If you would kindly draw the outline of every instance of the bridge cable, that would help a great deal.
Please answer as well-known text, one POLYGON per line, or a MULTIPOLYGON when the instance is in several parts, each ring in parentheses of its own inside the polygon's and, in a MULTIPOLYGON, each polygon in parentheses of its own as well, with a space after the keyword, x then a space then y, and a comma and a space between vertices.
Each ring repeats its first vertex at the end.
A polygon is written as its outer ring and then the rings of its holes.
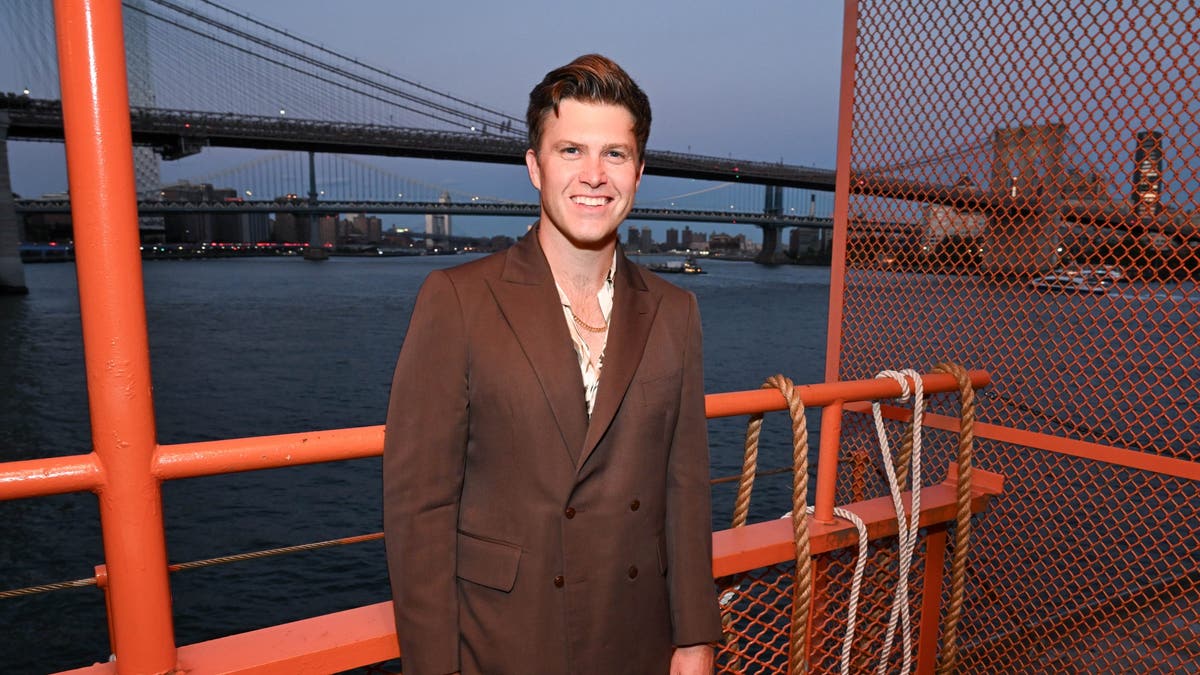
POLYGON ((210 0, 198 0, 204 4, 212 6, 266 29, 280 34, 290 39, 340 59, 346 60, 373 72, 399 81, 405 84, 480 110, 499 116, 507 120, 525 124, 525 120, 501 111, 494 110, 480 104, 465 100, 402 77, 354 58, 347 57, 323 46, 260 21, 251 16, 240 13, 210 0))

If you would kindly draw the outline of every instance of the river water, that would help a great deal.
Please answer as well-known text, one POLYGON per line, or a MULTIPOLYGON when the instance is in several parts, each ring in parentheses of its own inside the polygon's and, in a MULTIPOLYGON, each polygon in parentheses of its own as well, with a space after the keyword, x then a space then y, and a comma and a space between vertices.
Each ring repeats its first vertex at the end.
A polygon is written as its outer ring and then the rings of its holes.
MULTIPOLYGON (((159 441, 173 443, 382 424, 391 374, 419 285, 429 270, 465 262, 464 256, 408 258, 334 258, 319 265, 296 258, 146 262, 144 272, 159 441)), ((176 481, 163 485, 169 560, 181 562, 378 531, 381 525, 379 459, 371 459, 176 481)), ((669 277, 698 295, 705 334, 706 391, 755 390, 768 375, 781 371, 801 384, 822 380, 830 269, 705 260, 706 275, 669 277)), ((88 452, 90 439, 74 267, 68 264, 26 265, 29 296, 0 299, 0 461, 88 452)), ((178 643, 185 644, 389 599, 382 543, 375 542, 173 574, 171 581, 178 643)), ((95 496, 84 494, 0 503, 0 590, 88 577, 103 560, 95 496)), ((109 655, 103 595, 91 587, 0 601, 0 672, 43 673, 90 664, 109 655)), ((732 475, 740 469, 745 418, 710 421, 712 476, 732 475)), ((788 425, 781 413, 768 416, 761 447, 761 468, 790 465, 788 425)), ((788 478, 776 477, 756 486, 753 518, 768 517, 790 508, 788 478)), ((732 505, 733 486, 714 487, 714 521, 723 527, 732 505)))

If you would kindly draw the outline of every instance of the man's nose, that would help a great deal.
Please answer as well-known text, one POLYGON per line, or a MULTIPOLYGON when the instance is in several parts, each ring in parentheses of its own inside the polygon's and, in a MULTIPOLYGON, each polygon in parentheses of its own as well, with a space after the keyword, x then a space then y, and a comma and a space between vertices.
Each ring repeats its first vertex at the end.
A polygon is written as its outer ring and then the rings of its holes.
POLYGON ((603 159, 602 157, 587 157, 584 161, 579 174, 579 180, 590 187, 599 187, 607 182, 607 177, 603 159))

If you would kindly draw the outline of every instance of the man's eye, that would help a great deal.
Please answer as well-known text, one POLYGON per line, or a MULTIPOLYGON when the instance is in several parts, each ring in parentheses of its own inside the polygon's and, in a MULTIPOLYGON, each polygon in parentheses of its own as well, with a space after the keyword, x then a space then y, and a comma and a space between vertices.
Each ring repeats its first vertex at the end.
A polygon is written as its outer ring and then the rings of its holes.
POLYGON ((624 161, 628 156, 626 152, 621 150, 612 150, 607 153, 609 158, 615 160, 624 161))
POLYGON ((580 152, 579 148, 575 147, 564 147, 561 152, 565 155, 578 155, 580 152))

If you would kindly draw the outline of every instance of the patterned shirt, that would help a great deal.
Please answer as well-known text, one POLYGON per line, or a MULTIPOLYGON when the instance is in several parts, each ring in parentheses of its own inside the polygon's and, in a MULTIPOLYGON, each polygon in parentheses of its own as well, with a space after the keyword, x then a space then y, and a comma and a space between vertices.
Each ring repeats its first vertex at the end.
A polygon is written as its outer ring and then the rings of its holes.
MULTIPOLYGON (((593 410, 599 385, 600 373, 603 366, 604 347, 594 365, 591 350, 579 331, 574 319, 570 302, 566 294, 556 280, 556 286, 562 306, 564 315, 576 352, 583 379, 585 397, 589 419, 593 410)), ((605 282, 598 291, 597 296, 605 324, 611 330, 610 318, 613 305, 614 289, 613 279, 616 265, 616 253, 614 249, 613 259, 605 282)), ((608 331, 604 336, 604 346, 607 343, 608 331)))

